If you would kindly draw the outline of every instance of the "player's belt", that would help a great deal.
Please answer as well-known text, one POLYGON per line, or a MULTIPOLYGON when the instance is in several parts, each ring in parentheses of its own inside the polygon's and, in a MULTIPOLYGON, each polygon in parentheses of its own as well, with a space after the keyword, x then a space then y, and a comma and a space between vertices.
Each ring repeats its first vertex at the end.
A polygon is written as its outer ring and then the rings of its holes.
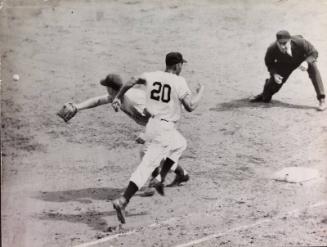
POLYGON ((171 121, 161 118, 160 120, 162 121, 171 123, 176 124, 177 121, 171 121))
POLYGON ((154 115, 152 115, 151 118, 155 118, 161 121, 168 122, 169 123, 170 122, 175 124, 177 121, 173 121, 162 118, 159 118, 154 115))
MULTIPOLYGON (((162 118, 157 118, 158 119, 161 121, 168 122, 176 123, 174 122, 176 121, 170 121, 166 119, 162 118)), ((153 118, 156 118, 154 115, 150 116, 153 118)))

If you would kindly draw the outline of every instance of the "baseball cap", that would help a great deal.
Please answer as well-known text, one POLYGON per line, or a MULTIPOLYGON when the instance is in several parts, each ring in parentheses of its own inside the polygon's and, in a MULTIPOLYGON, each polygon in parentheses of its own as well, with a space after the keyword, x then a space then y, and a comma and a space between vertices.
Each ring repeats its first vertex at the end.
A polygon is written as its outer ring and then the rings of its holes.
POLYGON ((121 77, 117 74, 108 74, 105 79, 101 80, 100 83, 102 86, 106 86, 111 88, 115 90, 119 90, 123 84, 122 81, 121 77))
POLYGON ((277 40, 288 40, 292 37, 291 36, 289 32, 285 30, 280 30, 282 31, 278 31, 276 35, 277 40))
POLYGON ((183 58, 182 54, 178 52, 171 52, 166 55, 166 60, 165 58, 166 65, 170 66, 180 63, 184 63, 188 62, 184 59, 183 58))

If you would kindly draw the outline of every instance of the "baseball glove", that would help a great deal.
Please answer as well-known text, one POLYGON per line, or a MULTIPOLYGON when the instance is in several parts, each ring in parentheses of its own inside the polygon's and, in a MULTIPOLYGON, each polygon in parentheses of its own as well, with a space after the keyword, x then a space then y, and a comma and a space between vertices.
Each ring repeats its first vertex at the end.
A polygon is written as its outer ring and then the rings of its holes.
POLYGON ((69 103, 64 104, 61 109, 57 112, 57 115, 61 118, 66 122, 67 122, 75 116, 77 112, 77 108, 74 103, 69 102, 69 103))

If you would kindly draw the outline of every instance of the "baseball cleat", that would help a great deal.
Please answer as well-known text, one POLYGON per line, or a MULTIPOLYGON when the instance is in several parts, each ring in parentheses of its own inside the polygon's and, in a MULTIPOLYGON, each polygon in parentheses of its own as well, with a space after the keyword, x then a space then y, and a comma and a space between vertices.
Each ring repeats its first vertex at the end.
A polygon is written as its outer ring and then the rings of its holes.
POLYGON ((149 187, 145 188, 144 190, 140 195, 140 196, 145 197, 150 197, 154 195, 155 193, 154 189, 149 187))
POLYGON ((176 175, 175 180, 174 178, 173 182, 166 186, 169 187, 180 186, 182 182, 183 183, 189 181, 190 178, 188 174, 184 174, 186 175, 176 175))
POLYGON ((154 187, 158 193, 162 196, 164 196, 164 186, 163 182, 159 181, 159 180, 155 178, 151 180, 149 186, 150 187, 154 187))
POLYGON ((158 193, 162 196, 164 196, 164 184, 161 182, 159 182, 159 183, 154 186, 154 187, 158 193))
POLYGON ((127 204, 126 199, 124 197, 120 197, 120 198, 114 200, 113 203, 113 207, 116 211, 118 219, 122 224, 124 224, 126 223, 125 216, 125 208, 127 204))
POLYGON ((250 101, 251 103, 262 102, 263 102, 263 98, 262 94, 260 94, 256 96, 251 98, 250 101))
POLYGON ((327 109, 327 107, 324 99, 321 99, 319 102, 319 104, 317 108, 318 111, 323 111, 327 109))

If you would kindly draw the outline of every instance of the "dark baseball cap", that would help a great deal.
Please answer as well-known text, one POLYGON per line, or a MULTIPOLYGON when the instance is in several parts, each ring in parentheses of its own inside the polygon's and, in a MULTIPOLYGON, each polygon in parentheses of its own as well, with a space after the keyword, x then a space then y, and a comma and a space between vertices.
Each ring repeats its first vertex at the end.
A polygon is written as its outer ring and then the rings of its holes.
POLYGON ((289 32, 285 30, 280 30, 282 31, 278 31, 276 35, 276 37, 278 41, 283 40, 287 40, 291 39, 291 36, 289 32))
POLYGON ((101 80, 100 83, 103 86, 109 87, 113 89, 118 91, 121 87, 123 84, 121 77, 117 74, 108 74, 105 79, 101 80))
POLYGON ((183 58, 182 54, 178 52, 171 52, 166 55, 166 61, 165 59, 166 65, 170 66, 180 63, 184 63, 188 62, 184 59, 183 58))

